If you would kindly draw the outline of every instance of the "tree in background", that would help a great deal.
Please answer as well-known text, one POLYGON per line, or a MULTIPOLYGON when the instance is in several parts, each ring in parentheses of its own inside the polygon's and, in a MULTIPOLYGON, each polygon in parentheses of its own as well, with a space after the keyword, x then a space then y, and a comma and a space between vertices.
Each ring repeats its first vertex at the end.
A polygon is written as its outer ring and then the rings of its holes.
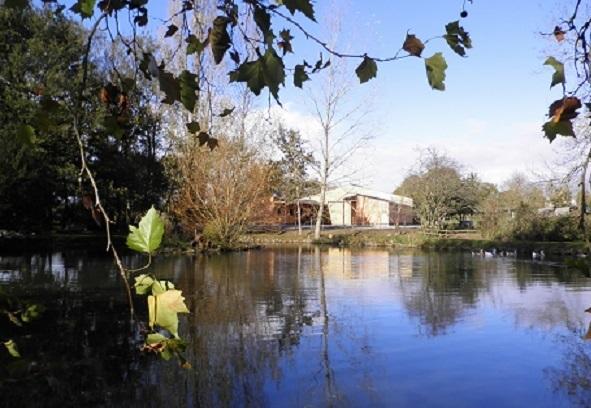
POLYGON ((275 163, 277 167, 277 182, 273 187, 286 202, 287 204, 296 203, 298 224, 298 233, 300 236, 302 232, 301 223, 301 211, 300 198, 305 195, 311 192, 309 187, 311 186, 308 172, 310 167, 314 162, 314 157, 307 147, 299 132, 291 129, 286 129, 280 125, 274 138, 274 142, 281 155, 281 159, 275 163))
POLYGON ((457 213, 459 209, 459 199, 462 195, 463 187, 459 163, 442 153, 432 148, 422 151, 415 169, 410 172, 399 187, 395 190, 395 194, 407 196, 412 198, 423 227, 439 229, 443 227, 445 219, 457 213))
MULTIPOLYGON (((33 8, 18 12, 2 7, 0 11, 0 120, 3 125, 0 129, 0 228, 20 230, 43 230, 81 228, 91 220, 82 203, 94 212, 92 190, 85 180, 79 181, 79 149, 74 142, 71 114, 50 97, 69 102, 77 97, 81 83, 79 65, 85 51, 83 42, 84 28, 63 15, 33 8), (46 104, 46 110, 37 109, 38 104, 46 104)), ((151 105, 154 94, 146 83, 130 87, 126 93, 118 93, 112 83, 117 77, 132 74, 127 70, 110 71, 113 60, 124 60, 121 44, 115 43, 109 53, 93 54, 89 74, 89 85, 99 97, 85 100, 86 115, 82 125, 87 131, 86 143, 89 155, 88 160, 93 167, 105 199, 105 204, 113 214, 113 221, 125 221, 115 226, 121 229, 126 228, 127 222, 152 204, 159 204, 167 187, 161 162, 163 144, 159 118, 151 105)))
POLYGON ((220 139, 218 147, 212 151, 205 147, 198 148, 198 139, 194 143, 193 148, 187 149, 176 157, 179 175, 184 179, 172 197, 170 210, 186 231, 194 234, 197 241, 201 241, 200 233, 213 245, 224 248, 234 248, 250 225, 260 219, 266 213, 271 191, 269 183, 271 171, 267 161, 258 154, 256 146, 246 145, 230 138, 220 139))

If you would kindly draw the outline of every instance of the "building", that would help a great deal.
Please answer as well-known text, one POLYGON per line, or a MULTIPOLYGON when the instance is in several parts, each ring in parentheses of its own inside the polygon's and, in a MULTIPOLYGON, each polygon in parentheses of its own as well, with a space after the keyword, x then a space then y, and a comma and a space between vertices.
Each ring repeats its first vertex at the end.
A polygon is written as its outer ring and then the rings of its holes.
MULTIPOLYGON (((348 185, 331 189, 326 192, 326 203, 328 210, 328 214, 331 225, 341 225, 345 226, 360 225, 384 226, 389 225, 407 225, 413 223, 414 214, 412 198, 377 191, 353 185, 348 185)), ((304 197, 298 201, 303 204, 319 206, 320 200, 320 194, 304 197)))

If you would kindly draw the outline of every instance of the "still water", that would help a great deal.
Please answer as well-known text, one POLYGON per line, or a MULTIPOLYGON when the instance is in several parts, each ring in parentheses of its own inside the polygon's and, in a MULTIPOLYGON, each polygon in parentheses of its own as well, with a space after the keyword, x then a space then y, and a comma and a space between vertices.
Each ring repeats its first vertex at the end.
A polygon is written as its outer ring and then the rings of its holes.
MULTIPOLYGON (((100 252, 82 251, 0 255, 0 289, 44 304, 47 310, 40 319, 22 329, 0 322, 0 339, 14 337, 24 358, 15 360, 0 352, 0 403, 5 406, 180 406, 317 406, 550 407, 591 405, 591 344, 584 340, 591 316, 584 310, 591 305, 591 279, 556 262, 535 262, 527 259, 474 257, 465 253, 405 252, 298 247, 266 249, 217 255, 160 257, 151 272, 174 282, 184 292, 191 314, 182 318, 179 334, 188 342, 187 356, 193 369, 182 370, 175 361, 164 361, 137 351, 139 338, 129 331, 125 296, 110 259, 100 252)), ((133 267, 143 260, 131 256, 124 259, 133 267)), ((145 298, 136 297, 136 304, 141 305, 145 298)))

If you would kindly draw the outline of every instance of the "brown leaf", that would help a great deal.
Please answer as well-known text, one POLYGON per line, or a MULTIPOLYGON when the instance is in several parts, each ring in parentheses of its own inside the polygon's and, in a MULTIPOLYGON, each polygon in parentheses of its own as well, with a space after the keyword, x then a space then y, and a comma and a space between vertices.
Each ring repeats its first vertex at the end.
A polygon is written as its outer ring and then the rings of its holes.
POLYGON ((552 103, 549 108, 549 115, 552 121, 556 123, 564 120, 568 120, 573 119, 578 116, 577 109, 581 108, 581 101, 576 97, 567 97, 560 100, 557 100, 552 103))
POLYGON ((421 40, 412 34, 408 34, 403 44, 402 48, 411 55, 415 56, 420 57, 422 52, 425 47, 421 40))

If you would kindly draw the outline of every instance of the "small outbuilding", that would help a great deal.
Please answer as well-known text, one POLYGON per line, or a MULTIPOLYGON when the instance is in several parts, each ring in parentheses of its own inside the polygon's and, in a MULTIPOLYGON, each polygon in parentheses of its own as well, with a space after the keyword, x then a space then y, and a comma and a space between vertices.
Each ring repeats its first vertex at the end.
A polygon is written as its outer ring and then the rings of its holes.
MULTIPOLYGON (((378 191, 354 185, 348 185, 327 190, 325 201, 327 207, 331 225, 353 226, 358 225, 378 226, 397 225, 408 225, 413 223, 414 215, 412 198, 378 191)), ((316 206, 320 205, 320 194, 301 198, 300 203, 312 204, 316 206)))

